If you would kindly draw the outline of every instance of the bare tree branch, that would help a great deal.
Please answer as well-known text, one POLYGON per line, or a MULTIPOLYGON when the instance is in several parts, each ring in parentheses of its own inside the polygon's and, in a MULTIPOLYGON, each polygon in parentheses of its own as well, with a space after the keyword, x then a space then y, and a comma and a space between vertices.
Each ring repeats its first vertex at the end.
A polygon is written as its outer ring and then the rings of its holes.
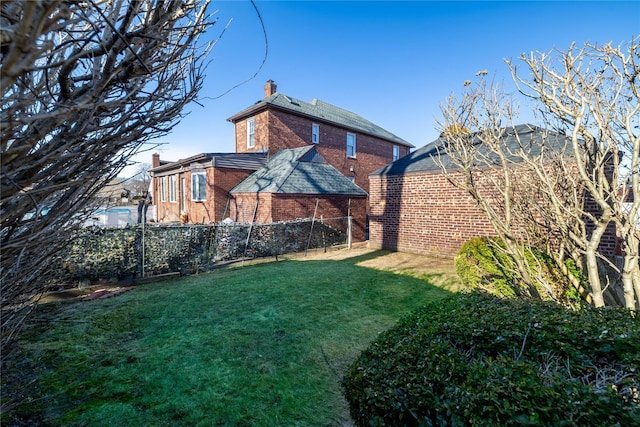
POLYGON ((67 245, 92 209, 92 196, 122 170, 134 154, 150 140, 166 134, 177 124, 186 105, 195 100, 203 82, 204 63, 211 44, 200 44, 200 36, 215 23, 207 13, 208 1, 182 0, 112 0, 42 0, 24 1, 2 1, 0 36, 0 89, 3 93, 0 108, 2 166, 0 184, 0 214, 2 254, 0 277, 2 284, 2 320, 3 342, 10 338, 19 312, 33 294, 42 291, 55 277, 55 257, 67 245))
POLYGON ((640 56, 638 40, 633 40, 626 47, 598 46, 587 44, 580 48, 573 45, 566 51, 523 55, 520 59, 527 74, 523 76, 512 61, 506 61, 520 92, 537 103, 545 130, 535 147, 504 145, 502 139, 506 126, 513 126, 517 115, 512 102, 495 83, 488 84, 483 76, 477 85, 465 84, 466 90, 460 99, 453 97, 442 108, 444 119, 439 125, 443 131, 443 151, 457 167, 458 172, 445 171, 453 184, 469 192, 475 199, 507 246, 507 253, 514 259, 524 283, 534 288, 544 289, 554 298, 553 285, 528 274, 529 269, 519 264, 518 259, 526 259, 520 243, 549 254, 581 294, 585 293, 579 282, 569 274, 565 262, 569 257, 586 272, 590 287, 588 300, 596 306, 621 305, 633 310, 640 308, 640 271, 638 264, 640 196, 639 192, 640 114, 638 83, 640 56), (610 256, 602 253, 603 238, 614 226, 623 243, 622 266, 610 256), (618 280, 622 283, 622 294, 616 292, 618 280), (612 287, 608 290, 602 283, 603 277, 612 287))

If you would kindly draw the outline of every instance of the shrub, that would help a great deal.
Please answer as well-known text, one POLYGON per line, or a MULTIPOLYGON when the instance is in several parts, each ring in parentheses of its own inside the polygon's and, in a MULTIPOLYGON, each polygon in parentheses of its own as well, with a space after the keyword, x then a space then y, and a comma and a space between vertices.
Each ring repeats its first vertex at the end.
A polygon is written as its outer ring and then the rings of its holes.
POLYGON ((515 296, 515 292, 510 285, 514 280, 512 269, 505 269, 500 266, 511 266, 511 261, 507 259, 504 252, 496 250, 494 245, 502 245, 496 238, 482 238, 478 237, 465 242, 460 249, 454 260, 456 271, 465 286, 473 289, 478 288, 507 297, 515 296))
POLYGON ((343 380, 343 386, 353 419, 358 426, 407 425, 505 425, 574 425, 587 426, 640 425, 639 373, 640 359, 640 319, 632 317, 627 311, 609 309, 572 311, 550 302, 529 303, 514 299, 502 299, 478 292, 455 295, 431 304, 400 320, 396 326, 379 336, 348 369, 343 380))
MULTIPOLYGON (((478 289, 504 297, 515 297, 521 295, 520 279, 517 273, 515 264, 503 249, 505 244, 498 238, 478 237, 465 242, 454 259, 456 271, 464 285, 471 289, 478 289)), ((579 294, 560 270, 555 264, 551 257, 532 248, 527 248, 526 264, 531 277, 542 277, 546 283, 548 290, 537 284, 538 295, 547 300, 554 299, 569 307, 575 307, 581 304, 581 299, 579 294), (549 288, 552 292, 553 296, 549 295, 549 288)), ((568 269, 585 287, 584 278, 571 260, 568 260, 568 269)))

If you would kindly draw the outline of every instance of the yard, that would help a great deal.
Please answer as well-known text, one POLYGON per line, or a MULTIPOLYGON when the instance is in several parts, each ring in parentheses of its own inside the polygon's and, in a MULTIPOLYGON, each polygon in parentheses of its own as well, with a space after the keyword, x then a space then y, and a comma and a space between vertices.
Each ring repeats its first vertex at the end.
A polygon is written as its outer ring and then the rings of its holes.
POLYGON ((345 369, 377 334, 393 325, 397 319, 413 309, 459 288, 452 261, 379 251, 364 248, 297 255, 275 261, 231 266, 206 274, 140 286, 115 298, 90 301, 64 301, 42 304, 26 328, 3 373, 3 425, 168 425, 335 426, 352 424, 339 382, 345 369), (21 403, 8 405, 9 394, 19 394, 21 403))

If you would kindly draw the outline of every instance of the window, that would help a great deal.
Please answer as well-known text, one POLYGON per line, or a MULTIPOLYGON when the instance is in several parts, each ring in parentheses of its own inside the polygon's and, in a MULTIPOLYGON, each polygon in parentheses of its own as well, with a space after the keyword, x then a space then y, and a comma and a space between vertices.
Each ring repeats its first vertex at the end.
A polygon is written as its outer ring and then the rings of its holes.
POLYGON ((167 201, 167 178, 168 177, 164 176, 160 178, 160 190, 159 188, 160 194, 160 201, 165 202, 167 201))
POLYGON ((312 135, 311 142, 317 144, 319 143, 319 124, 313 123, 312 126, 312 135))
POLYGON ((172 202, 176 202, 176 191, 177 179, 176 175, 172 175, 170 176, 169 177, 169 189, 168 187, 169 193, 169 201, 172 202))
POLYGON ((346 150, 347 157, 351 157, 355 158, 356 156, 356 135, 351 133, 347 133, 347 137, 346 150))
POLYGON ((192 201, 206 201, 206 174, 203 170, 202 172, 192 172, 191 179, 192 177, 192 201))
POLYGON ((393 159, 391 160, 395 161, 399 159, 400 157, 400 147, 394 145, 393 148, 393 159))
POLYGON ((255 123, 254 119, 248 119, 247 122, 247 148, 253 148, 255 145, 255 123))

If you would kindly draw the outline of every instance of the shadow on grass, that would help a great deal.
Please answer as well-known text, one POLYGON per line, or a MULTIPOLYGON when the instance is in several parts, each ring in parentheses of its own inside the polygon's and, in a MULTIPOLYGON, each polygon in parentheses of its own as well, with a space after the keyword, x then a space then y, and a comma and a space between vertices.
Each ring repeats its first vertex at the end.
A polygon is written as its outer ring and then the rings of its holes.
POLYGON ((3 415, 2 425, 21 425, 22 419, 33 425, 244 425, 261 426, 284 425, 348 425, 350 421, 339 383, 343 371, 379 333, 389 328, 402 316, 449 293, 423 279, 357 265, 390 253, 386 251, 374 251, 338 260, 287 260, 216 270, 210 273, 141 286, 116 298, 89 302, 60 303, 35 316, 27 327, 9 369, 24 375, 10 377, 14 384, 6 384, 3 370, 3 394, 9 387, 25 400, 3 415))

